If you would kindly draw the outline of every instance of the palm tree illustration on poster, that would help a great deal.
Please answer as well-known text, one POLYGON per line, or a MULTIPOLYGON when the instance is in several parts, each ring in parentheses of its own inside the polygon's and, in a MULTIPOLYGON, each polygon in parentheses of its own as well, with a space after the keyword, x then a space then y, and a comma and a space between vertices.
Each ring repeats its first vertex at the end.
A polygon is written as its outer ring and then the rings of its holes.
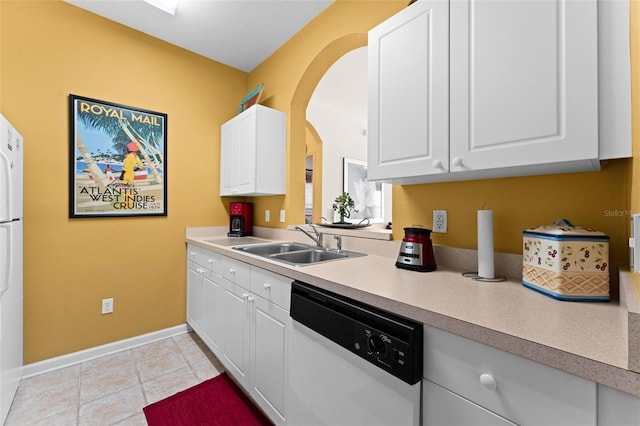
POLYGON ((167 118, 165 114, 70 94, 70 217, 103 217, 147 215, 167 216, 166 168, 167 118))

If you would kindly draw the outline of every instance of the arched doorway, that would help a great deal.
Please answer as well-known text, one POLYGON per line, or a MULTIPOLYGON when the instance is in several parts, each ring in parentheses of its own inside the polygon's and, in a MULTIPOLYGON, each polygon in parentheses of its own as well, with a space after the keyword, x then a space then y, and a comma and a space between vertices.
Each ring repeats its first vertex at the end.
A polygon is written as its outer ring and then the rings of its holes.
MULTIPOLYGON (((289 153, 290 159, 289 163, 292 170, 305 171, 306 155, 306 144, 300 142, 306 140, 307 123, 306 118, 306 109, 310 99, 316 87, 331 65, 347 52, 367 45, 367 34, 356 33, 342 37, 327 45, 314 59, 304 73, 297 86, 291 101, 290 118, 290 140, 289 153)), ((294 223, 304 223, 305 187, 305 178, 294 179, 289 186, 289 206, 294 223)), ((289 176, 297 176, 295 172, 289 176)), ((314 220, 320 219, 313 216, 314 220)))
POLYGON ((311 123, 307 122, 306 136, 305 140, 306 144, 306 161, 305 168, 307 173, 305 193, 305 223, 318 223, 322 214, 322 183, 323 174, 321 173, 323 166, 323 146, 322 141, 317 132, 311 123))

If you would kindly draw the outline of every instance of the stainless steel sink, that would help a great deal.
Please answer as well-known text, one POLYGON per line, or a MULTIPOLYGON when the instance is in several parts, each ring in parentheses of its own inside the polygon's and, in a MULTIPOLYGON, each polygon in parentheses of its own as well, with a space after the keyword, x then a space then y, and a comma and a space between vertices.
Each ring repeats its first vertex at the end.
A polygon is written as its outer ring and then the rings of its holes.
POLYGON ((283 243, 275 243, 234 247, 234 249, 257 255, 262 256, 268 256, 280 253, 286 253, 294 251, 307 250, 312 248, 312 246, 305 244, 290 242, 285 242, 283 243))
POLYGON ((366 254, 357 252, 328 250, 300 243, 288 242, 277 243, 243 246, 233 247, 233 249, 248 253, 295 266, 301 266, 354 257, 366 256, 366 254))
POLYGON ((271 258, 293 264, 309 264, 350 257, 346 253, 342 252, 329 251, 320 249, 310 249, 309 250, 299 251, 275 255, 271 258))

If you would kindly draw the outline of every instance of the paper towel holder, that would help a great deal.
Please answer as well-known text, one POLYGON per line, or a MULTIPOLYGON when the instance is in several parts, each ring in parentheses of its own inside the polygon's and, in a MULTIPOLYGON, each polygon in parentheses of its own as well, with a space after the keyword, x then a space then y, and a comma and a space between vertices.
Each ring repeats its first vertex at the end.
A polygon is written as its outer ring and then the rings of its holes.
POLYGON ((482 277, 476 272, 466 272, 462 273, 462 277, 470 278, 476 281, 487 282, 502 282, 506 281, 506 277, 502 277, 488 278, 482 277))
POLYGON ((493 247, 493 213, 490 204, 486 201, 482 203, 481 208, 478 212, 478 272, 466 272, 462 274, 463 276, 477 281, 486 282, 501 282, 506 281, 506 277, 495 277, 494 270, 493 247), (482 249, 480 242, 481 238, 488 242, 488 246, 485 244, 482 249), (487 276, 479 275, 482 270, 487 276), (490 264, 489 268, 487 265, 487 260, 490 264), (481 234, 481 226, 483 227, 482 232, 481 234), (481 211, 483 214, 481 219, 481 211), (489 213, 488 217, 485 213, 489 213))

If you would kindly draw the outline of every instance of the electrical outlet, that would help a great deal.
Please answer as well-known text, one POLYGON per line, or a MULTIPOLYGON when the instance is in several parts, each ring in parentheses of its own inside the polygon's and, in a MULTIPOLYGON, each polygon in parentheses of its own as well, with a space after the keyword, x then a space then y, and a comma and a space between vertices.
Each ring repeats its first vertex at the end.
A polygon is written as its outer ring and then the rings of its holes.
POLYGON ((110 298, 106 299, 102 299, 102 309, 101 314, 106 314, 113 313, 114 302, 114 298, 110 298))
POLYGON ((280 210, 280 222, 283 223, 285 222, 285 210, 280 210))
POLYGON ((270 222, 270 210, 265 210, 265 222, 270 222))
POLYGON ((447 233, 447 210, 433 210, 433 227, 432 231, 438 233, 447 233))

